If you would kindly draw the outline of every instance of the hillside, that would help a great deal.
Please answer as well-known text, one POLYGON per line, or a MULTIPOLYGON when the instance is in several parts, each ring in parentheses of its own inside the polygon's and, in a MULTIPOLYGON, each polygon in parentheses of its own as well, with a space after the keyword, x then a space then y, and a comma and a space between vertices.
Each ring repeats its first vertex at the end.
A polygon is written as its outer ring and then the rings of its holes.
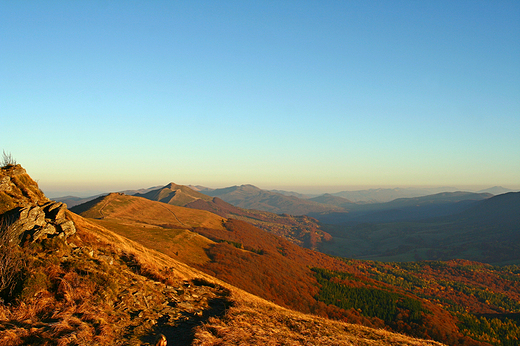
POLYGON ((191 202, 195 201, 199 199, 209 201, 212 199, 205 194, 192 190, 191 188, 181 185, 171 183, 161 188, 153 190, 143 194, 138 193, 133 196, 148 198, 148 199, 165 203, 179 206, 183 206, 191 202))
MULTIPOLYGON (((221 218, 208 213, 150 202, 141 198, 112 194, 92 204, 92 210, 83 211, 92 218, 86 219, 65 209, 62 216, 74 224, 74 232, 64 236, 48 235, 32 242, 20 243, 9 241, 0 247, 1 259, 19 259, 23 265, 18 267, 9 286, 2 286, 0 308, 0 340, 3 345, 152 345, 163 334, 170 345, 207 345, 263 343, 301 345, 305 344, 336 345, 441 345, 432 341, 420 340, 386 331, 325 319, 288 310, 247 293, 197 270, 171 257, 117 234, 101 223, 118 220, 112 224, 119 234, 131 229, 145 230, 156 229, 170 230, 172 226, 157 227, 165 221, 187 232, 186 228, 197 222, 229 234, 229 226, 213 224, 221 218), (141 219, 132 218, 147 202, 154 204, 155 208, 142 210, 141 219), (7 252, 5 244, 10 244, 7 252), (168 219, 162 221, 155 217, 168 219)), ((37 211, 40 201, 34 200, 23 204, 37 211)), ((1 235, 9 237, 9 224, 2 223, 1 235)), ((37 186, 29 177, 25 182, 31 186, 37 186)), ((3 208, 13 211, 7 204, 2 204, 3 208)), ((10 172, 1 171, 14 180, 10 172)), ((29 187, 18 185, 23 192, 29 187)), ((5 270, 0 278, 7 278, 5 270)))
MULTIPOLYGON (((239 220, 227 219, 217 228, 200 227, 177 229, 170 227, 160 227, 161 222, 153 222, 157 229, 129 227, 133 222, 138 223, 142 217, 133 212, 117 211, 118 207, 126 210, 124 198, 136 201, 137 197, 118 195, 108 201, 99 201, 93 210, 103 207, 113 211, 100 219, 91 219, 91 221, 111 228, 120 234, 142 243, 199 269, 228 283, 288 308, 375 327, 384 327, 418 336, 437 339, 452 345, 487 345, 486 338, 499 332, 495 328, 487 332, 487 336, 471 337, 474 332, 470 320, 482 313, 493 313, 495 317, 489 317, 490 321, 497 321, 506 314, 518 311, 518 295, 517 291, 511 289, 520 272, 515 266, 508 276, 497 268, 490 267, 487 271, 489 287, 482 286, 482 276, 450 275, 451 284, 447 287, 444 278, 432 271, 403 271, 401 277, 410 282, 427 282, 434 280, 439 282, 439 287, 422 284, 423 293, 419 296, 416 286, 400 284, 399 277, 390 281, 390 276, 373 276, 382 267, 368 262, 335 259, 298 246, 239 220), (361 298, 350 300, 333 298, 340 291, 343 298, 353 294, 361 298), (463 304, 467 315, 459 315, 459 304, 463 304), (206 254, 206 258, 189 255, 193 253, 206 254), (475 300, 475 292, 487 298, 475 300), (181 244, 175 240, 180 234, 183 238, 181 244), (194 252, 199 245, 204 251, 194 252), (181 251, 182 246, 191 250, 186 252, 181 251), (454 292, 446 297, 442 292, 454 292), (451 303, 446 299, 454 299, 451 303)), ((508 333, 515 333, 516 324, 512 324, 508 333)), ((469 267, 462 265, 458 271, 462 273, 469 267)), ((148 210, 165 209, 158 205, 148 210)), ((178 207, 176 214, 182 215, 182 208, 178 207)), ((418 264, 422 268, 429 268, 426 264, 418 264)), ((147 201, 142 203, 159 203, 147 201)))
POLYGON ((280 214, 303 215, 313 212, 322 212, 342 209, 337 207, 323 204, 293 196, 289 196, 278 193, 260 189, 252 185, 241 185, 207 191, 202 191, 206 194, 213 197, 217 197, 235 206, 243 208, 265 211, 280 214))
POLYGON ((447 260, 459 258, 493 264, 520 264, 520 193, 507 193, 476 202, 471 206, 460 213, 419 222, 367 223, 348 226, 330 225, 323 228, 334 237, 334 242, 322 243, 320 249, 328 254, 365 259, 391 261, 435 260, 447 260))
POLYGON ((152 200, 179 206, 183 206, 194 209, 206 210, 226 218, 233 218, 245 221, 276 235, 281 236, 294 243, 308 248, 315 249, 320 242, 330 240, 330 236, 326 233, 322 231, 317 221, 311 217, 303 216, 294 216, 285 214, 281 215, 263 211, 246 209, 234 206, 217 197, 211 197, 200 193, 188 187, 172 183, 162 188, 150 191, 145 194, 140 194, 134 195, 152 200))
POLYGON ((469 208, 477 202, 492 197, 492 195, 487 193, 475 193, 458 191, 456 192, 446 192, 425 196, 410 198, 400 198, 384 203, 358 204, 343 204, 343 207, 347 210, 338 212, 310 213, 309 215, 318 219, 320 222, 328 224, 342 224, 353 225, 361 223, 381 223, 420 220, 455 214, 457 214, 469 208))
POLYGON ((385 203, 400 198, 411 198, 425 196, 445 192, 454 192, 458 189, 451 187, 427 188, 383 188, 349 191, 343 191, 332 194, 335 196, 345 198, 355 203, 385 203))
POLYGON ((315 197, 308 199, 311 201, 317 202, 319 203, 333 205, 342 208, 347 208, 352 206, 353 202, 345 198, 337 196, 335 196, 331 194, 323 194, 323 195, 315 197))

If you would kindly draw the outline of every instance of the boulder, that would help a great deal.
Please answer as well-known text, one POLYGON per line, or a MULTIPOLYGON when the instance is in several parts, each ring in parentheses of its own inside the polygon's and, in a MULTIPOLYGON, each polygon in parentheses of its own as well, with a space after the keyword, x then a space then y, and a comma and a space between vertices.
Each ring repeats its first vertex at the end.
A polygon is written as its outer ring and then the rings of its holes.
POLYGON ((21 243, 28 241, 34 242, 42 239, 56 237, 68 237, 76 232, 76 230, 73 222, 66 219, 65 213, 67 209, 64 203, 51 201, 46 203, 41 206, 29 206, 17 208, 13 210, 9 213, 11 238, 16 239, 21 243))

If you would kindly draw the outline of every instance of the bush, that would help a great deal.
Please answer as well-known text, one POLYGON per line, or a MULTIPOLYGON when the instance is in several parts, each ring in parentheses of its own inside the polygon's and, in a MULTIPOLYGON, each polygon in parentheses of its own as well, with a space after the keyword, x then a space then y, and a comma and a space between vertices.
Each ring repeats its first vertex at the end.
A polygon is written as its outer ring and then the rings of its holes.
POLYGON ((3 152, 2 159, 0 162, 0 166, 3 168, 12 167, 10 166, 14 166, 18 163, 16 161, 11 154, 12 153, 6 153, 4 150, 3 152))

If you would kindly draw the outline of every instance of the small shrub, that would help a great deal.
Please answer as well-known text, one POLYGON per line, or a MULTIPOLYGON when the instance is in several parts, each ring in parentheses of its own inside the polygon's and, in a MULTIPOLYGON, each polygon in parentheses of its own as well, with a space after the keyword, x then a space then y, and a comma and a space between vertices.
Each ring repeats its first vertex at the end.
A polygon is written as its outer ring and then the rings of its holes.
POLYGON ((16 165, 17 163, 16 161, 11 154, 12 153, 6 153, 4 150, 3 152, 2 159, 0 162, 0 166, 3 168, 8 168, 16 165))

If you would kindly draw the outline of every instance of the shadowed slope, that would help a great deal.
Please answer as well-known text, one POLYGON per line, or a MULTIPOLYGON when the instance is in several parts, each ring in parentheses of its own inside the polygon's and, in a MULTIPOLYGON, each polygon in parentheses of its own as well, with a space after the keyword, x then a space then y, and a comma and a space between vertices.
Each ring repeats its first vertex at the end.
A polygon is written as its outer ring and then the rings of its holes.
POLYGON ((331 225, 323 227, 334 236, 334 242, 320 244, 322 251, 338 256, 387 261, 439 260, 464 259, 493 264, 520 264, 520 194, 512 192, 478 201, 474 201, 472 206, 461 213, 414 222, 394 222, 367 224, 359 224, 354 226, 342 225, 331 225))

